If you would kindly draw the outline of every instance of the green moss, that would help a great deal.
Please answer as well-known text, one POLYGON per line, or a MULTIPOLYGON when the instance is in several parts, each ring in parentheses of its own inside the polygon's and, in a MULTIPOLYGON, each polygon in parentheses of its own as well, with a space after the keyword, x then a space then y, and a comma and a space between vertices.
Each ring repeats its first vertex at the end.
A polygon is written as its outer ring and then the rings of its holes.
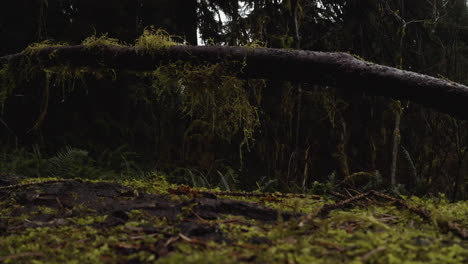
MULTIPOLYGON (((153 85, 156 89, 159 100, 164 101, 179 99, 178 107, 181 112, 193 120, 185 133, 186 140, 199 137, 215 136, 228 141, 238 134, 242 135, 243 139, 239 148, 248 147, 253 142, 255 129, 259 126, 259 116, 257 106, 259 100, 252 100, 245 88, 246 82, 236 77, 238 72, 235 65, 220 63, 211 65, 197 66, 189 64, 173 64, 159 67, 153 74, 153 85)), ((259 82, 253 90, 261 90, 263 83, 259 82)))
POLYGON ((56 177, 42 177, 40 178, 27 178, 20 180, 19 184, 23 184, 25 185, 32 184, 45 183, 49 182, 63 180, 56 177))
MULTIPOLYGON (((47 40, 42 42, 37 43, 33 43, 31 44, 22 51, 22 53, 27 55, 32 56, 36 55, 39 51, 45 48, 51 48, 62 47, 67 45, 67 43, 54 42, 54 41, 47 40)), ((52 55, 53 57, 53 52, 52 55)))
POLYGON ((100 36, 99 37, 95 35, 89 37, 84 40, 83 39, 82 45, 84 45, 90 47, 105 45, 120 46, 126 46, 122 44, 121 44, 119 40, 114 38, 109 38, 107 34, 104 34, 100 36))
POLYGON ((149 173, 146 178, 142 179, 131 179, 119 181, 122 185, 135 189, 138 192, 152 194, 168 194, 168 190, 172 185, 168 182, 163 174, 154 171, 149 173))
POLYGON ((96 223, 101 223, 105 221, 107 217, 107 215, 103 215, 105 216, 94 216, 78 217, 70 218, 66 219, 73 223, 79 225, 88 225, 96 223))
MULTIPOLYGON (((258 197, 243 198, 235 196, 239 199, 252 201, 266 206, 294 212, 311 213, 310 221, 304 224, 301 219, 268 223, 237 216, 226 215, 214 220, 193 219, 190 206, 185 209, 177 219, 169 221, 142 210, 133 210, 128 212, 129 220, 125 225, 96 230, 91 224, 105 221, 106 217, 84 207, 76 206, 72 211, 80 216, 68 218, 69 226, 28 229, 13 234, 0 236, 0 258, 6 263, 108 263, 136 261, 143 263, 290 263, 465 263, 468 259, 468 242, 456 237, 451 233, 439 229, 438 224, 422 219, 413 213, 390 204, 381 203, 367 204, 350 209, 336 209, 326 218, 312 217, 320 206, 331 201, 318 201, 293 197, 266 201, 258 197), (225 238, 225 242, 216 242, 194 237, 180 236, 177 226, 189 220, 214 228, 218 228, 225 238), (153 233, 140 233, 145 228, 153 228, 153 233), (166 250, 163 244, 170 243, 166 250)), ((466 223, 466 202, 450 203, 443 197, 436 198, 408 198, 407 201, 413 206, 424 206, 434 213, 447 214, 455 221, 466 223)), ((1 216, 11 213, 3 207, 11 207, 13 201, 1 201, 1 216)), ((55 213, 44 207, 38 207, 37 213, 55 213)), ((9 221, 8 217, 0 217, 1 224, 9 221)))
POLYGON ((22 233, 3 237, 0 241, 0 255, 4 259, 4 263, 98 263, 102 263, 105 257, 116 260, 116 256, 112 252, 108 244, 118 242, 117 237, 107 234, 100 234, 96 229, 85 226, 76 227, 72 226, 59 228, 44 228, 28 229, 22 233))
POLYGON ((60 212, 56 209, 49 207, 43 206, 39 206, 37 207, 38 213, 38 214, 42 214, 55 215, 59 213, 60 212))
POLYGON ((151 55, 153 51, 158 50, 162 48, 165 48, 176 45, 181 45, 173 40, 175 37, 169 34, 164 30, 162 29, 146 28, 143 33, 135 42, 134 46, 138 51, 142 53, 151 55))

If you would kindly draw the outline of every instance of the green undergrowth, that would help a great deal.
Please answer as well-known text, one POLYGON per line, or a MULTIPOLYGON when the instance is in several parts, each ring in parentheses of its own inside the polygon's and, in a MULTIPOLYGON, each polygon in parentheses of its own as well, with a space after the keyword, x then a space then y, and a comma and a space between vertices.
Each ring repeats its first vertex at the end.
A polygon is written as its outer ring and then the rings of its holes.
MULTIPOLYGON (((41 206, 22 214, 12 214, 20 208, 14 195, 0 201, 0 226, 17 226, 17 230, 0 233, 0 262, 7 263, 220 263, 466 263, 468 259, 468 241, 447 230, 442 230, 436 221, 451 221, 467 227, 468 200, 450 204, 444 196, 432 198, 402 197, 411 205, 430 210, 434 219, 429 221, 395 204, 378 200, 361 201, 350 207, 338 208, 325 217, 314 216, 323 205, 335 203, 330 198, 322 197, 280 197, 279 192, 276 196, 218 196, 218 199, 236 199, 279 210, 306 214, 310 216, 285 220, 280 217, 269 222, 250 219, 244 216, 224 214, 214 219, 205 219, 192 213, 195 204, 185 203, 178 217, 171 219, 150 214, 143 210, 134 210, 127 212, 128 218, 125 222, 114 226, 102 226, 110 216, 102 215, 79 204, 66 210, 74 212, 61 217, 55 226, 20 228, 25 224, 45 222, 34 219, 41 216, 58 214, 60 210, 41 206), (183 223, 196 223, 221 238, 199 237, 195 235, 183 235, 183 223)), ((124 182, 127 186, 149 193, 163 194, 173 199, 184 197, 183 201, 189 201, 203 192, 220 192, 211 190, 170 185, 160 176, 151 180, 124 182), (186 194, 174 193, 175 188, 186 190, 186 194)), ((45 179, 23 180, 22 185, 61 179, 45 179)))
POLYGON ((22 183, 41 181, 45 179, 77 179, 95 181, 117 181, 138 189, 139 188, 147 189, 151 185, 146 184, 157 179, 160 183, 164 182, 168 185, 173 183, 190 185, 196 187, 233 191, 238 189, 238 172, 228 166, 218 166, 213 177, 209 177, 200 171, 194 169, 179 167, 157 170, 153 166, 149 166, 144 162, 140 161, 140 156, 133 152, 127 150, 125 146, 112 150, 103 151, 98 154, 79 148, 68 146, 54 153, 47 153, 41 150, 37 145, 30 149, 17 149, 0 151, 0 175, 15 175, 24 179, 22 183))
POLYGON ((128 158, 129 153, 117 150, 113 152, 109 151, 97 156, 91 155, 88 151, 78 148, 68 146, 60 150, 53 154, 48 154, 41 151, 39 147, 35 146, 32 150, 22 149, 18 149, 11 151, 5 151, 0 154, 0 174, 9 174, 20 175, 32 180, 35 178, 54 177, 59 178, 78 178, 94 180, 142 179, 150 176, 152 172, 142 169, 133 161, 128 158))

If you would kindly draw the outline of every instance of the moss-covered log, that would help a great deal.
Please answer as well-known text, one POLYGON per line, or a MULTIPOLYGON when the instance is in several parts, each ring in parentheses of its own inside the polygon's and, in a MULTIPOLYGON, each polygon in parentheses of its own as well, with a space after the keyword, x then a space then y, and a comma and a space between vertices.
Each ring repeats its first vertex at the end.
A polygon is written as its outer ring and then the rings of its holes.
POLYGON ((399 99, 406 99, 464 119, 468 119, 468 113, 463 106, 468 103, 468 87, 449 81, 360 60, 347 53, 331 53, 297 50, 287 50, 260 48, 216 46, 185 46, 179 45, 147 51, 139 48, 107 45, 101 45, 91 46, 77 45, 73 46, 45 47, 32 54, 22 53, 0 57, 0 65, 18 62, 28 57, 30 63, 46 68, 54 66, 67 65, 89 67, 101 67, 126 70, 143 71, 153 70, 162 64, 179 61, 186 61, 192 63, 213 63, 221 61, 237 61, 245 65, 241 70, 240 77, 251 78, 278 79, 336 86, 349 91, 363 91, 376 95, 381 95, 399 99))

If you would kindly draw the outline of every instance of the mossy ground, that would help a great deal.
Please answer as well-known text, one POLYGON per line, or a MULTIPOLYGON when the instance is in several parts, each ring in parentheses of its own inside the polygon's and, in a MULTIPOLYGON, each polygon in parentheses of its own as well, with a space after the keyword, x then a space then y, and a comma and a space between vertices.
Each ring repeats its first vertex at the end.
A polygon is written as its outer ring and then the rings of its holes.
POLYGON ((159 177, 152 180, 124 182, 119 183, 94 181, 49 179, 29 181, 24 179, 21 185, 0 187, 0 262, 5 263, 468 263, 468 241, 456 234, 442 228, 439 221, 449 221, 464 227, 468 227, 468 202, 449 203, 442 197, 430 199, 405 198, 405 202, 412 206, 431 210, 432 220, 424 219, 413 212, 385 200, 369 197, 336 209, 321 217, 317 214, 324 205, 336 203, 331 197, 251 193, 230 193, 197 189, 169 184, 159 177))

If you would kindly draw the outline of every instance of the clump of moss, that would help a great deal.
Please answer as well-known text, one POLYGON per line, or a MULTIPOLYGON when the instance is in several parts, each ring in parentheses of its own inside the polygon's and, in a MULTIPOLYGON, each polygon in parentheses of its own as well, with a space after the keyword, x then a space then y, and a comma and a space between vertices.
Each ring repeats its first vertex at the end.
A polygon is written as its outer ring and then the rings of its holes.
POLYGON ((108 37, 108 35, 106 34, 102 34, 104 35, 98 36, 94 35, 89 37, 84 40, 83 39, 82 45, 84 45, 90 47, 102 45, 124 46, 118 39, 108 37))
MULTIPOLYGON (((37 43, 33 43, 31 44, 22 51, 21 53, 24 54, 31 56, 35 55, 36 53, 45 48, 51 48, 62 47, 68 45, 67 43, 61 42, 57 42, 49 40, 47 40, 37 43)), ((54 53, 53 52, 51 56, 53 56, 54 53)))
POLYGON ((139 192, 153 194, 168 194, 168 190, 172 185, 167 181, 165 176, 158 172, 152 172, 144 179, 129 179, 123 180, 119 182, 123 185, 134 189, 139 192))
POLYGON ((135 41, 134 47, 138 50, 143 53, 151 54, 155 50, 176 45, 181 45, 174 41, 174 36, 171 35, 164 30, 160 29, 149 28, 144 30, 143 34, 135 41))

